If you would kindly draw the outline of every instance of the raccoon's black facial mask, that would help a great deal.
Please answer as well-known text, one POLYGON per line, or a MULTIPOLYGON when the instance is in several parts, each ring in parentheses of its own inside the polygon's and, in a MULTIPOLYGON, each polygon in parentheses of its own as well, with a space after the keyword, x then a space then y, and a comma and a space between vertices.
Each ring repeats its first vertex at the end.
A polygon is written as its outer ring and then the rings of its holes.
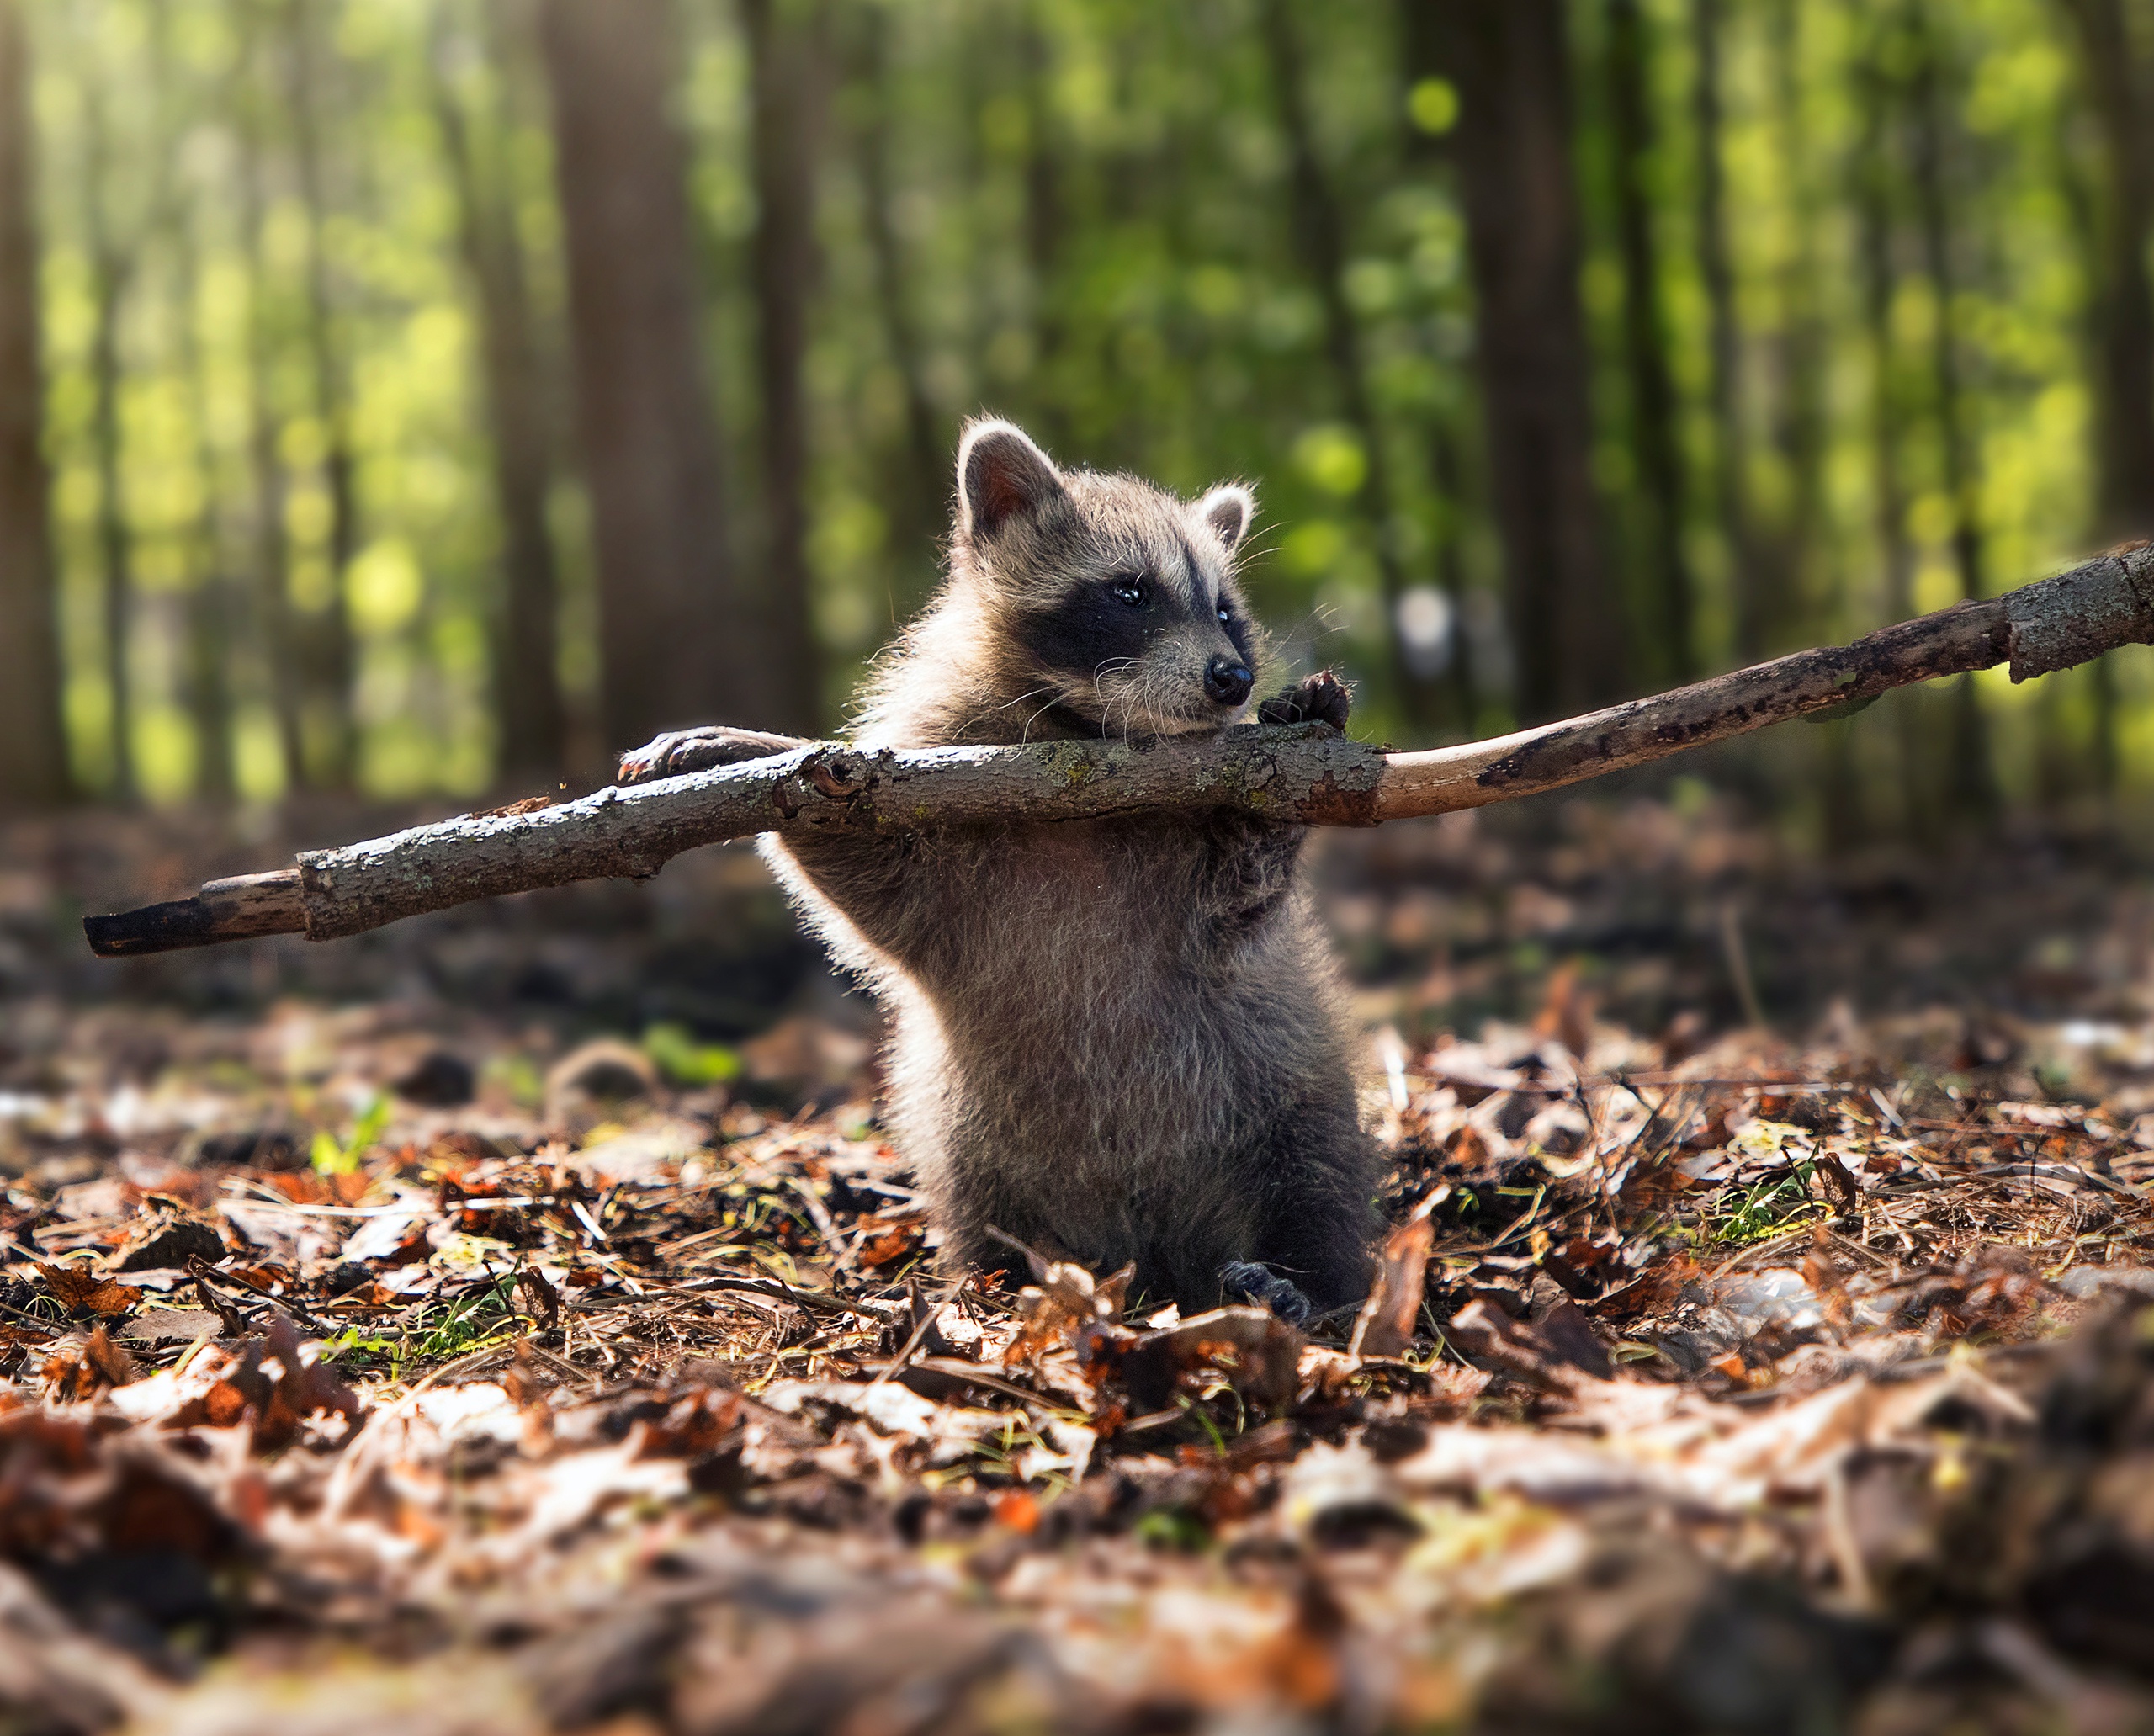
POLYGON ((1026 701, 1037 705, 1037 728, 1078 734, 1168 735, 1209 732, 1244 719, 1261 650, 1260 636, 1234 583, 1230 559, 1253 517, 1254 501, 1245 490, 1228 485, 1190 505, 1133 478, 1063 472, 1013 425, 986 422, 970 431, 960 453, 958 538, 997 597, 1026 701))
POLYGON ((1095 549, 1023 597, 1011 614, 1012 636, 1043 681, 1053 681, 1064 692, 1057 709, 1105 733, 1174 734, 1214 730, 1240 720, 1254 682, 1257 651, 1255 628, 1239 597, 1215 573, 1207 576, 1186 541, 1162 558, 1159 549, 1095 549))

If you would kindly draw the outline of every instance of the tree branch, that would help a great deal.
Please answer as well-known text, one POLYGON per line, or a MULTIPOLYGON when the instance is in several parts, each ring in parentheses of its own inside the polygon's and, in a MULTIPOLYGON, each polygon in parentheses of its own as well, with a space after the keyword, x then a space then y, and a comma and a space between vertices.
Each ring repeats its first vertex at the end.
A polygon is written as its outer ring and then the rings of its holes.
POLYGON ((85 921, 92 949, 102 957, 125 957, 279 932, 332 940, 470 900, 601 877, 646 878, 686 849, 760 833, 1083 819, 1143 811, 1231 808, 1293 824, 1357 826, 1489 804, 1557 788, 1786 720, 1860 703, 1892 688, 2008 662, 2015 682, 2082 663, 2125 643, 2154 643, 2154 549, 2139 544, 1995 599, 1969 603, 1871 634, 1842 647, 1807 650, 1658 695, 1494 740, 1422 752, 1387 753, 1317 725, 1234 730, 1197 745, 1103 741, 873 752, 836 743, 813 743, 745 763, 601 791, 572 802, 470 815, 337 849, 303 852, 290 869, 209 883, 195 898, 85 921))

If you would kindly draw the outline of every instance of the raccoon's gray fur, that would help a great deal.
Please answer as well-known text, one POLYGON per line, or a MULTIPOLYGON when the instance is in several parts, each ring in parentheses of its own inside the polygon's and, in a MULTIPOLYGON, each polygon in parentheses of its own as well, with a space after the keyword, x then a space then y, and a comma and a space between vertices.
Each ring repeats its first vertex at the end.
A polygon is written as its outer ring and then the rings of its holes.
MULTIPOLYGON (((1302 830, 1225 814, 954 827, 896 836, 767 838, 766 855, 839 960, 870 986, 889 1016, 889 1111, 894 1137, 934 1204, 949 1261, 1005 1268, 1012 1256, 989 1229, 1104 1271, 1133 1261, 1138 1292, 1190 1308, 1216 1304, 1228 1268, 1253 1261, 1287 1277, 1321 1309, 1353 1302, 1366 1291, 1375 1160, 1358 1118, 1350 1026, 1297 868, 1302 830)), ((947 581, 925 613, 879 661, 853 735, 862 745, 912 748, 1078 736, 1203 735, 1247 721, 1263 642, 1236 586, 1233 558, 1254 511, 1246 490, 1223 486, 1191 505, 1131 477, 1060 470, 1015 426, 989 420, 968 427, 958 455, 958 501, 947 581)), ((661 739, 628 763, 648 776, 747 751, 697 751, 698 739, 732 735, 766 752, 771 739, 714 730, 661 739)), ((1345 692, 1324 675, 1264 707, 1268 721, 1314 717, 1344 725, 1345 692)), ((1228 1290, 1262 1289, 1237 1273, 1228 1290)))

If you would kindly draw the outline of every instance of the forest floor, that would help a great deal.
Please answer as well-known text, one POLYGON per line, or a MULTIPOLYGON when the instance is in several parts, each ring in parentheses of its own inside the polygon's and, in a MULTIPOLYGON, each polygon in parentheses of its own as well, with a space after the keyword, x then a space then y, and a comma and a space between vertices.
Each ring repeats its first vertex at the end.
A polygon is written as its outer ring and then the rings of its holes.
MULTIPOLYGON (((914 1180, 876 1125, 873 1013, 832 985, 745 852, 685 858, 650 888, 581 887, 429 919, 329 948, 284 941, 113 966, 88 959, 75 919, 273 861, 294 841, 208 821, 88 815, 0 837, 0 1732, 316 1733, 1129 1731, 2141 1731, 2154 1716, 2154 881, 2117 845, 2035 831, 1976 847, 1814 862, 1710 800, 1573 801, 1323 841, 1318 881, 1371 1032, 1368 1113, 1391 1159, 1383 1278, 1366 1309, 1298 1331, 1249 1309, 1183 1319, 1117 1295, 1109 1275, 1053 1266, 1016 1293, 940 1271, 914 1180)), ((307 841, 364 835, 383 815, 320 813, 307 841)))

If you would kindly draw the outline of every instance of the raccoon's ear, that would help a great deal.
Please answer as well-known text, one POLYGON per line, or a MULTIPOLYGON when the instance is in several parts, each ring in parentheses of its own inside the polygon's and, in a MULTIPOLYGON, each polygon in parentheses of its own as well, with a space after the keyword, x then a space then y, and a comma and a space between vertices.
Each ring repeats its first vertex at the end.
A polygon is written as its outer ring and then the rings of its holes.
POLYGON ((1214 488, 1196 504, 1198 516, 1217 534, 1230 555, 1235 549, 1245 534, 1254 518, 1256 504, 1250 491, 1239 484, 1225 484, 1214 488))
POLYGON ((1045 453, 1014 424, 997 418, 973 422, 963 434, 958 456, 960 532, 968 536, 992 536, 1014 516, 1033 514, 1065 494, 1064 480, 1045 453))

